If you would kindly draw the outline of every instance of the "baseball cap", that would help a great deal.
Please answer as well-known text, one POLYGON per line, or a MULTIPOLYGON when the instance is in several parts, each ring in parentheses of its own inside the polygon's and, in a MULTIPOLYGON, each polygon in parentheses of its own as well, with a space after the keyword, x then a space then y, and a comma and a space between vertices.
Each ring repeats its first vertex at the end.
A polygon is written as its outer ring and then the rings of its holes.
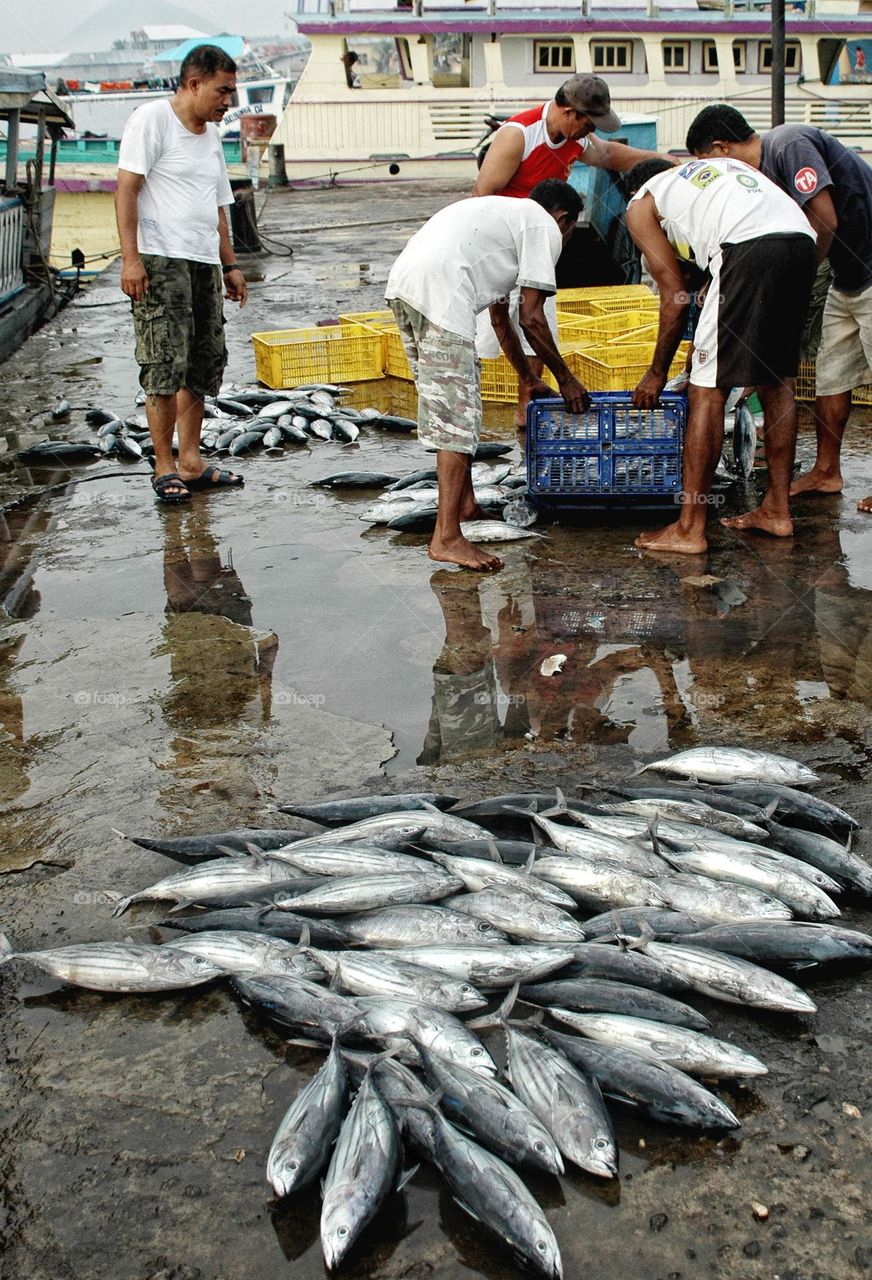
POLYGON ((562 86, 562 92, 570 106, 575 110, 589 116, 595 123, 597 128, 606 133, 616 132, 621 126, 620 119, 610 106, 610 96, 608 87, 603 80, 593 74, 578 74, 568 79, 562 86))

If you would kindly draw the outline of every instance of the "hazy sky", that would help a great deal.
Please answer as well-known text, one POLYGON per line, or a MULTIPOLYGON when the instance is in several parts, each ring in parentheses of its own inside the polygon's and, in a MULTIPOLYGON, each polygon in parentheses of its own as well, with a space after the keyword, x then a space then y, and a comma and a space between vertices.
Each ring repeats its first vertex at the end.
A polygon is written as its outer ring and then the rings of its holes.
MULTIPOLYGON (((65 38, 81 23, 105 7, 105 0, 10 0, 0 0, 0 52, 61 52, 71 47, 65 38)), ((290 7, 289 0, 171 0, 177 7, 202 16, 201 26, 204 31, 214 33, 223 30, 236 34, 250 35, 275 34, 293 30, 284 20, 285 11, 290 7)), ((140 24, 162 21, 160 17, 151 18, 149 14, 149 0, 139 0, 140 24)))

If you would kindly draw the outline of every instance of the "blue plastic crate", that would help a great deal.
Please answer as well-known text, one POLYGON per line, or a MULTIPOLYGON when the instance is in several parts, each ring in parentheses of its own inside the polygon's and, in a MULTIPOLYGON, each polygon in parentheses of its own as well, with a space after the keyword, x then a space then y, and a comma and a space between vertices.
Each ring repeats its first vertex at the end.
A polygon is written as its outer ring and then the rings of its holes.
POLYGON ((584 499, 608 500, 671 499, 681 491, 682 448, 687 416, 687 400, 683 395, 664 394, 657 409, 647 410, 634 407, 631 392, 591 392, 591 409, 580 415, 569 414, 560 398, 532 401, 527 414, 526 450, 528 489, 531 498, 540 505, 570 507, 584 505, 584 499))

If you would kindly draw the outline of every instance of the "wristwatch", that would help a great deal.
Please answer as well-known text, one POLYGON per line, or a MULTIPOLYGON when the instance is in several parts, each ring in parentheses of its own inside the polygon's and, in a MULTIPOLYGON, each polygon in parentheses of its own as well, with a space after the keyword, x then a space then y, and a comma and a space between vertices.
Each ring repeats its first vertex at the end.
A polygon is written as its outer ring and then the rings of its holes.
POLYGON ((238 261, 233 263, 227 264, 222 265, 222 273, 226 274, 232 271, 240 269, 238 261))

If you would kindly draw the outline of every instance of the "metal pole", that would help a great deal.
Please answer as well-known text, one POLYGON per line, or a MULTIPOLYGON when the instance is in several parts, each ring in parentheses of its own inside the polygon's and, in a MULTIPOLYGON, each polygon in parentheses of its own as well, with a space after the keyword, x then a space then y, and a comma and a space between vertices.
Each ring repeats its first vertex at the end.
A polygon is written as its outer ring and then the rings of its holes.
POLYGON ((785 0, 772 0, 771 9, 771 43, 772 55, 771 78, 771 122, 772 128, 785 122, 785 0))
POLYGON ((9 193, 15 190, 17 182, 17 176, 19 141, 20 109, 16 108, 9 111, 7 127, 7 148, 5 174, 5 188, 9 193))
POLYGON ((42 184, 44 157, 44 150, 46 135, 46 125, 45 112, 40 110, 37 128, 35 173, 34 183, 37 195, 42 190, 42 184))

